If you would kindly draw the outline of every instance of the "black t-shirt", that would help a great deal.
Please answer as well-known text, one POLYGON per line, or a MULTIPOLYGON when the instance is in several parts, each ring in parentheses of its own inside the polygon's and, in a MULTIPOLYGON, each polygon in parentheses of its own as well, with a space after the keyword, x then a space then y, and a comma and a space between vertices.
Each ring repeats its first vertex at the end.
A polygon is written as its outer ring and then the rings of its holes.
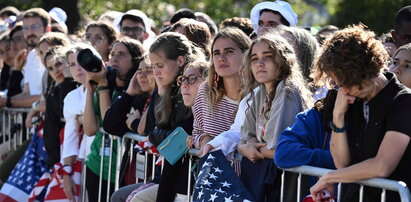
MULTIPOLYGON (((376 156, 381 143, 387 131, 396 131, 411 137, 411 125, 409 116, 411 115, 411 90, 400 83, 396 77, 391 73, 384 73, 389 82, 377 95, 368 102, 357 99, 354 104, 350 105, 345 117, 347 131, 347 135, 350 152, 351 164, 355 164, 376 156)), ((409 144, 398 165, 394 171, 388 178, 394 180, 402 181, 411 187, 411 146, 409 144)), ((343 201, 358 201, 358 186, 349 184, 344 186, 343 191, 343 201)), ((364 194, 364 201, 380 201, 381 189, 366 188, 364 194)), ((400 201, 399 195, 393 192, 387 192, 387 201, 400 201)))
POLYGON ((60 160, 60 130, 63 129, 65 124, 63 114, 63 105, 65 96, 71 91, 77 87, 77 83, 70 78, 66 78, 63 82, 54 87, 51 88, 46 95, 46 107, 44 129, 44 135, 45 147, 48 154, 47 165, 52 166, 60 160))
MULTIPOLYGON (((126 124, 127 115, 130 111, 132 107, 137 110, 142 114, 143 113, 143 109, 146 103, 149 96, 147 93, 141 94, 135 96, 131 96, 123 92, 122 94, 115 99, 110 107, 107 111, 104 118, 103 123, 103 127, 105 131, 113 135, 122 137, 125 133, 130 131, 126 124)), ((137 125, 139 121, 137 118, 137 125)), ((132 131, 135 132, 137 131, 132 131)))
POLYGON ((10 75, 11 70, 10 66, 5 63, 4 64, 4 65, 1 71, 0 78, 0 91, 6 90, 7 89, 7 85, 10 75))

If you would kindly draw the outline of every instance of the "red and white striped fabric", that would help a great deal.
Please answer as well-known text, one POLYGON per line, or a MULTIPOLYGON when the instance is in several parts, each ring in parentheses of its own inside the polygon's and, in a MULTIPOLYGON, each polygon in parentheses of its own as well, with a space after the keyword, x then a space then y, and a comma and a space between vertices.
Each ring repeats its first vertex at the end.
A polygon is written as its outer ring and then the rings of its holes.
MULTIPOLYGON (((69 201, 66 196, 64 192, 63 181, 63 166, 61 163, 57 163, 54 167, 53 172, 44 174, 37 184, 33 190, 30 195, 29 202, 39 201, 40 194, 46 189, 47 189, 44 199, 44 201, 55 202, 64 202, 69 201)), ((76 186, 76 190, 75 196, 77 202, 80 196, 81 182, 81 176, 82 164, 80 161, 76 161, 72 166, 73 170, 72 179, 76 186)))

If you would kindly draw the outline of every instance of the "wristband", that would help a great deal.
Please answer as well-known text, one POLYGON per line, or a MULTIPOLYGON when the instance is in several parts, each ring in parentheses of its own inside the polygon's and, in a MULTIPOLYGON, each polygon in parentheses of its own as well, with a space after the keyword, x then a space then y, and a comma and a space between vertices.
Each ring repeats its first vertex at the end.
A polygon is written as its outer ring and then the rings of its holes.
POLYGON ((97 91, 110 90, 109 86, 98 86, 96 89, 97 91))
POLYGON ((336 133, 345 133, 346 131, 345 127, 343 126, 342 128, 338 128, 332 121, 330 121, 330 125, 329 125, 332 131, 336 133))

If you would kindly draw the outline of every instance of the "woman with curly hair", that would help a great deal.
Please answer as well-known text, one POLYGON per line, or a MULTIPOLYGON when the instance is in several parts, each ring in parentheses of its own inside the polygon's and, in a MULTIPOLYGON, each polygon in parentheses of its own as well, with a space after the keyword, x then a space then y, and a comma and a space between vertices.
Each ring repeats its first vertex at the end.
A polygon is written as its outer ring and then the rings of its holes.
POLYGON ((238 148, 239 153, 243 156, 241 163, 241 178, 243 183, 253 195, 256 201, 277 201, 279 190, 279 179, 276 175, 277 169, 273 163, 273 156, 277 142, 277 138, 282 131, 293 123, 295 115, 311 106, 312 102, 310 94, 298 65, 297 59, 292 47, 285 39, 279 36, 266 34, 256 39, 252 44, 245 58, 245 84, 246 92, 251 94, 248 104, 245 121, 241 129, 241 139, 238 148), (258 91, 254 92, 255 87, 259 87, 258 91))
MULTIPOLYGON (((339 87, 332 118, 330 125, 332 132, 330 146, 331 153, 337 170, 326 174, 311 188, 311 193, 316 201, 322 201, 321 192, 325 189, 331 191, 335 182, 349 183, 376 177, 381 177, 405 182, 407 186, 411 184, 411 176, 409 171, 411 167, 411 148, 409 144, 411 132, 411 126, 407 118, 411 112, 411 90, 400 83, 394 74, 385 71, 388 55, 382 43, 375 38, 375 34, 361 26, 349 27, 337 32, 324 44, 322 52, 316 64, 314 74, 317 79, 324 78, 333 80, 339 87)), ((342 201, 353 201, 358 199, 359 186, 352 184, 343 184, 342 201)), ((380 190, 366 187, 364 191, 364 201, 380 201, 380 190)), ((400 201, 398 194, 387 192, 386 201, 400 201)))

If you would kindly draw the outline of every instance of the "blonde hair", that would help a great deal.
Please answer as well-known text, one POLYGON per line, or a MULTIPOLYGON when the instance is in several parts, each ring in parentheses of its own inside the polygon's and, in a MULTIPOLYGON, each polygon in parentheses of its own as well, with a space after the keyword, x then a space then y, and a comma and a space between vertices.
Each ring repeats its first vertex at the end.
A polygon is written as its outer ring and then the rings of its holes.
MULTIPOLYGON (((251 43, 251 39, 242 31, 239 28, 228 27, 221 30, 215 37, 212 43, 211 48, 212 53, 216 41, 221 38, 228 39, 232 40, 240 49, 243 53, 249 49, 251 43)), ((212 62, 209 69, 208 76, 208 85, 209 89, 208 94, 208 98, 211 105, 215 105, 221 100, 225 93, 225 89, 223 79, 216 73, 214 63, 212 62)), ((213 61, 213 54, 211 54, 211 61, 213 61)))
POLYGON ((256 79, 255 79, 251 69, 251 56, 254 45, 261 42, 266 44, 272 52, 273 58, 273 62, 278 69, 279 67, 279 73, 278 78, 274 79, 273 84, 274 88, 270 93, 266 102, 267 106, 264 112, 265 117, 271 109, 271 103, 274 98, 276 93, 275 88, 280 81, 284 81, 284 85, 287 91, 287 92, 296 91, 301 95, 303 108, 307 108, 312 106, 313 102, 310 91, 308 90, 306 82, 303 77, 296 55, 293 49, 289 43, 281 36, 267 33, 261 36, 254 40, 250 48, 245 57, 245 63, 244 61, 245 68, 243 68, 243 74, 245 78, 245 94, 251 93, 250 100, 254 97, 254 93, 253 89, 257 86, 262 84, 257 83, 256 79))

